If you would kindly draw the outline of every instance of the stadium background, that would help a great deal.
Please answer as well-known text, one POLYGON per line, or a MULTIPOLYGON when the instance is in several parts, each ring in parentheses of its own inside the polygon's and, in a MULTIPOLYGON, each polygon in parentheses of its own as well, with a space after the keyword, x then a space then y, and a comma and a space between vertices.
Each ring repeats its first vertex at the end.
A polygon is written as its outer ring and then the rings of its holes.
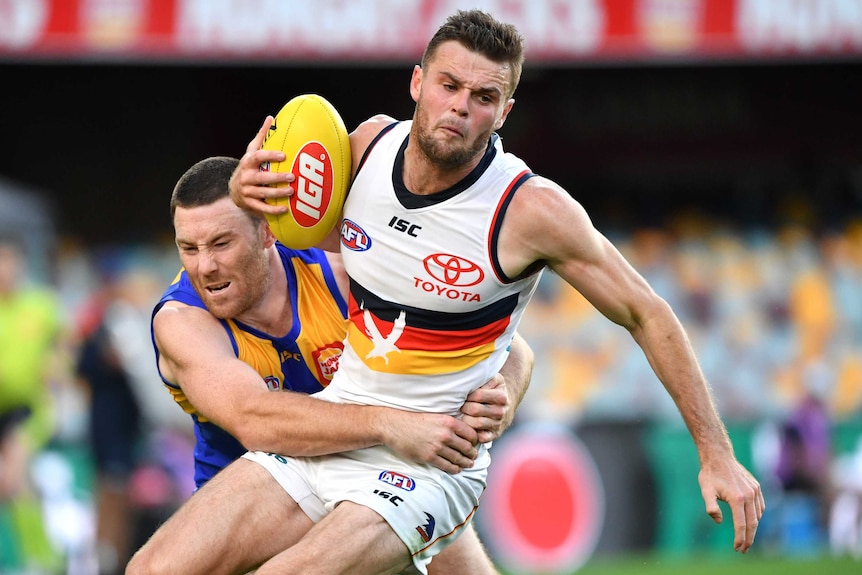
MULTIPOLYGON (((862 428, 862 369, 859 358, 862 317, 852 289, 862 286, 860 207, 862 200, 862 2, 855 0, 524 0, 475 3, 520 24, 528 43, 528 59, 512 115, 501 133, 508 150, 524 157, 535 171, 562 183, 678 311, 695 338, 741 460, 757 470, 774 502, 782 499, 772 474, 776 430, 808 388, 809 374, 827 373, 826 397, 834 426, 835 459, 853 453, 862 428)), ((470 2, 206 2, 187 0, 13 0, 0 3, 0 124, 3 128, 1 225, 26 240, 35 276, 55 286, 72 324, 105 274, 138 266, 166 283, 177 269, 166 202, 174 182, 193 162, 211 155, 239 155, 264 118, 297 93, 320 92, 338 108, 349 128, 376 112, 409 118, 408 74, 429 34, 452 8, 470 2), (342 22, 355 17, 386 40, 370 40, 342 22)), ((708 557, 721 563, 730 552, 729 522, 716 529, 703 514, 696 482, 696 456, 663 392, 625 336, 599 327, 581 300, 561 297, 553 278, 548 278, 522 328, 537 352, 536 376, 511 437, 522 440, 537 421, 559 423, 588 454, 573 470, 534 460, 505 478, 526 481, 526 490, 515 522, 539 530, 517 546, 484 527, 489 544, 505 563, 524 568, 504 547, 553 555, 552 540, 578 550, 558 561, 572 570, 586 560, 647 552, 670 558, 708 557), (590 524, 564 537, 584 495, 603 503, 590 524), (548 488, 541 476, 574 477, 595 465, 600 495, 590 483, 548 488), (571 514, 546 512, 563 501, 573 506, 571 514)), ((830 555, 828 531, 814 529, 804 510, 765 522, 755 554, 767 559, 780 555, 830 555)), ((79 485, 87 486, 86 445, 79 421, 87 406, 67 397, 55 447, 76 463, 79 485)))

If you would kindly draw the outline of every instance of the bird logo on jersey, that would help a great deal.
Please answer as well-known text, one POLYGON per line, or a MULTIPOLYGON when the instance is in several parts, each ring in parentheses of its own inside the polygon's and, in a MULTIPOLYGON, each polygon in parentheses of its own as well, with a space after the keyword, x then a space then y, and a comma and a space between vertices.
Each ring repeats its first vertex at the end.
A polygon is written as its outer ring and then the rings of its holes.
POLYGON ((436 522, 433 516, 426 512, 425 511, 425 515, 428 522, 423 525, 417 526, 416 530, 420 535, 424 542, 429 542, 433 536, 436 524, 436 522))
POLYGON ((382 357, 387 365, 389 363, 388 354, 394 352, 400 353, 400 349, 395 345, 403 332, 406 325, 406 314, 403 309, 393 324, 393 328, 387 336, 383 336, 379 330, 369 310, 365 309, 364 304, 360 306, 363 310, 363 316, 366 328, 366 333, 370 339, 373 345, 373 349, 366 354, 366 359, 370 359, 378 357, 382 357))

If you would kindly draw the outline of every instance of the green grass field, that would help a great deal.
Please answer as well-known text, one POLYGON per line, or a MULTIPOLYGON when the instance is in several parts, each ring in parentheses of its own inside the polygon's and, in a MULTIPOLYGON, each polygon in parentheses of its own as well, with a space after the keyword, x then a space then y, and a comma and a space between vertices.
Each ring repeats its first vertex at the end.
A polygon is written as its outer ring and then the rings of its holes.
POLYGON ((678 559, 665 559, 654 556, 630 557, 615 559, 594 559, 577 571, 577 575, 763 575, 862 575, 862 561, 845 558, 784 558, 757 556, 734 556, 720 559, 709 555, 700 558, 678 559))

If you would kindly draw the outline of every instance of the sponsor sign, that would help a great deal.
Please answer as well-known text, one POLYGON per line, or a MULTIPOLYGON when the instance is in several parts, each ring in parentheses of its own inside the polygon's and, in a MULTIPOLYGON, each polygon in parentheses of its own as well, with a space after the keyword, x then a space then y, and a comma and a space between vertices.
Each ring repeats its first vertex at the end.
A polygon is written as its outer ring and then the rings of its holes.
POLYGON ((591 455, 571 431, 555 424, 536 424, 508 430, 494 445, 491 451, 493 459, 486 488, 477 516, 478 527, 496 562, 508 571, 522 573, 573 573, 590 558, 601 533, 604 520, 604 489, 591 455))
MULTIPOLYGON (((476 5, 468 0, 335 0, 225 1, 203 0, 0 0, 0 59, 84 59, 193 60, 316 61, 381 63, 417 61, 430 37, 449 13, 476 5)), ((529 44, 529 62, 559 64, 598 61, 648 61, 669 59, 761 59, 765 57, 804 59, 812 57, 862 55, 862 0, 484 0, 480 6, 499 18, 517 25, 529 44)))

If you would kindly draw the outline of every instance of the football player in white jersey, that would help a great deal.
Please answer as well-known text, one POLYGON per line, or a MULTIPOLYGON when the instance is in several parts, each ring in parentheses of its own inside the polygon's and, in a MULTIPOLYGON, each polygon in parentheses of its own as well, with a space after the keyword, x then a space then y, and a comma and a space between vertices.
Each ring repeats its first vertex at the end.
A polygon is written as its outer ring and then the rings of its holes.
MULTIPOLYGON (((435 33, 411 79, 410 93, 416 103, 412 124, 392 127, 394 119, 376 115, 350 134, 355 177, 344 211, 342 251, 350 279, 349 329, 338 375, 323 394, 332 401, 380 404, 399 401, 396 376, 409 378, 410 386, 403 390, 403 406, 452 409, 460 392, 482 383, 477 375, 497 367, 541 268, 548 268, 567 281, 611 321, 627 328, 679 409, 698 450, 701 469, 698 477, 707 512, 715 521, 722 521, 718 500, 727 501, 733 514, 735 550, 745 553, 752 544, 765 504, 759 482, 739 463, 684 329, 669 306, 593 225, 582 206, 556 183, 531 173, 519 159, 504 154, 494 134, 512 111, 523 60, 522 40, 517 30, 478 10, 457 12, 435 33), (419 230, 429 234, 408 238, 395 235, 402 228, 419 230), (399 241, 405 251, 395 264, 385 258, 399 251, 399 241), (346 240, 365 234, 360 246, 346 240), (397 330, 397 341, 380 341, 397 330), (448 218, 460 207, 468 215, 448 218), (389 231, 387 222, 407 222, 389 231), (451 344, 437 327, 454 335, 451 344), (421 386, 424 377, 440 385, 421 386), (457 322, 445 315, 450 306, 457 322)), ((291 497, 272 491, 273 510, 296 538, 296 543, 261 566, 257 574, 310 572, 356 574, 425 572, 429 560, 468 524, 483 488, 489 460, 486 445, 473 467, 453 476, 400 461, 378 447, 319 458, 288 458, 257 453, 230 465, 224 472, 220 490, 211 490, 203 501, 228 504, 234 489, 271 484, 260 477, 271 476, 291 497)), ((285 160, 280 152, 259 150, 269 118, 245 155, 231 183, 235 199, 250 209, 272 213, 283 211, 260 200, 290 193, 271 184, 293 181, 291 175, 259 172, 262 162, 285 160)), ((192 552, 223 552, 200 535, 191 540, 192 552)), ((189 523, 208 514, 191 511, 184 520, 189 523)), ((190 540, 185 536, 181 553, 189 553, 190 540)))
MULTIPOLYGON (((529 381, 533 358, 530 348, 519 337, 505 369, 467 398, 460 417, 336 404, 309 398, 306 394, 321 390, 327 383, 327 375, 306 365, 305 358, 318 358, 318 343, 330 346, 344 338, 347 279, 338 253, 313 249, 292 251, 276 243, 263 218, 241 209, 229 199, 228 181, 239 160, 217 156, 197 162, 179 179, 170 203, 183 269, 154 310, 152 332, 160 373, 182 409, 194 416, 197 441, 195 451, 196 483, 201 486, 248 447, 291 453, 327 453, 381 442, 409 457, 455 473, 477 456, 475 442, 491 440, 509 425, 529 381), (279 366, 268 361, 270 345, 275 351, 287 365, 279 366), (263 381, 276 379, 280 383, 271 388, 263 381)), ((194 559, 194 567, 165 562, 171 555, 159 553, 159 544, 176 545, 175 520, 169 521, 146 545, 129 570, 155 572, 193 573, 232 572, 263 561, 287 546, 277 525, 269 525, 259 517, 275 517, 267 510, 273 499, 264 490, 257 498, 244 495, 241 533, 256 537, 252 546, 241 545, 241 536, 215 520, 207 521, 210 542, 226 536, 234 543, 228 552, 194 559)), ((472 528, 436 560, 431 572, 437 575, 493 575, 497 572, 472 528)), ((211 509, 218 520, 227 516, 219 506, 211 509)))

